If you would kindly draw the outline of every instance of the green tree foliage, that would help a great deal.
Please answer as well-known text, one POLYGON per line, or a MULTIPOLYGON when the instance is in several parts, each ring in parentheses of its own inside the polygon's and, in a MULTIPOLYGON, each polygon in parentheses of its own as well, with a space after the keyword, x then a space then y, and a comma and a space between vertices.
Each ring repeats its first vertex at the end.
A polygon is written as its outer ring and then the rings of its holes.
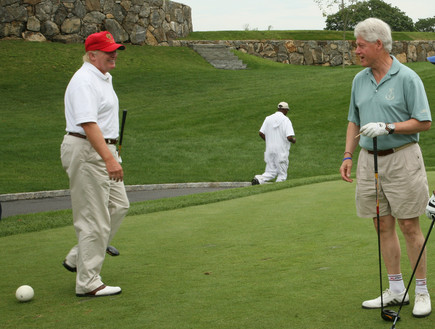
POLYGON ((375 17, 381 19, 390 25, 393 31, 415 31, 415 28, 412 19, 399 9, 381 0, 369 0, 367 1, 358 2, 347 7, 334 14, 327 16, 325 30, 335 30, 342 31, 344 28, 342 18, 345 16, 342 11, 347 11, 354 14, 350 15, 346 15, 351 18, 347 23, 346 29, 353 30, 357 23, 371 17, 375 17))
POLYGON ((420 32, 435 32, 435 16, 431 18, 421 19, 419 19, 415 25, 416 30, 420 32))

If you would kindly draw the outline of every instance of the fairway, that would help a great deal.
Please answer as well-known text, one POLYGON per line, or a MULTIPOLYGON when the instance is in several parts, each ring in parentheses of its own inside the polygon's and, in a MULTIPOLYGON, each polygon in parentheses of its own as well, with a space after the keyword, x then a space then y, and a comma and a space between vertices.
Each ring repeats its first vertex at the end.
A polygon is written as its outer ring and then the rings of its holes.
MULTIPOLYGON (((360 307, 363 300, 379 296, 377 241, 371 220, 356 218, 354 203, 354 185, 338 181, 306 185, 227 201, 181 209, 127 217, 113 244, 121 250, 121 257, 106 257, 102 275, 105 283, 123 287, 123 293, 118 296, 96 299, 76 298, 74 292, 74 276, 60 265, 66 253, 75 242, 73 226, 32 233, 22 234, 1 238, 2 261, 0 291, 0 328, 251 328, 388 328, 392 325, 382 320, 378 310, 365 310, 360 307), (35 290, 35 299, 22 305, 14 299, 15 289, 22 284, 30 284, 35 290)), ((411 305, 403 308, 397 328, 433 328, 433 317, 417 320, 411 316, 414 293, 413 284, 410 293, 411 305)), ((435 267, 433 261, 434 248, 431 240, 428 244, 428 280, 430 292, 434 296, 433 277, 435 267)), ((402 268, 406 285, 412 271, 408 265, 402 268)), ((423 232, 426 236, 430 221, 422 217, 423 232)), ((429 173, 431 188, 435 187, 435 174, 429 173)), ((405 252, 402 264, 408 264, 405 252)))

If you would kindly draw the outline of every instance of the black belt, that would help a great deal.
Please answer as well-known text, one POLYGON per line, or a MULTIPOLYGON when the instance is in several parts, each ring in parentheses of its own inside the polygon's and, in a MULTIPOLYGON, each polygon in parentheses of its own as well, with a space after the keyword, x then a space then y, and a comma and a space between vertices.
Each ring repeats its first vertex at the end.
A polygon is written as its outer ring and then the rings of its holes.
MULTIPOLYGON (((404 149, 416 143, 414 142, 410 142, 412 143, 408 143, 396 148, 393 148, 385 150, 378 150, 377 153, 378 156, 386 156, 394 153, 404 149)), ((369 154, 373 154, 375 153, 371 150, 367 150, 367 151, 369 154)))
MULTIPOLYGON (((72 136, 84 139, 88 139, 87 138, 86 136, 79 133, 69 132, 67 134, 72 136)), ((108 144, 114 145, 118 143, 118 140, 116 139, 105 139, 105 142, 108 144)))

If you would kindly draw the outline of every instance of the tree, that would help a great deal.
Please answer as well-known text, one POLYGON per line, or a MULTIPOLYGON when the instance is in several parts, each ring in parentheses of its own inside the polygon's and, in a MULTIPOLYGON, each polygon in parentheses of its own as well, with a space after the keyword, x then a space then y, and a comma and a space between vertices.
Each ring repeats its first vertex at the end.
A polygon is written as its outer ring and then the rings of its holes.
POLYGON ((392 31, 415 31, 415 28, 412 19, 398 8, 386 3, 381 0, 369 0, 367 1, 362 1, 354 3, 344 8, 340 8, 340 11, 327 17, 325 30, 341 30, 344 28, 348 28, 353 30, 357 23, 371 17, 375 17, 381 19, 391 26, 392 31), (347 22, 343 23, 342 17, 349 14, 345 12, 352 12, 353 14, 349 16, 350 18, 347 22))
POLYGON ((313 0, 318 5, 321 10, 324 17, 329 17, 327 12, 336 6, 340 8, 339 12, 336 14, 339 21, 341 23, 340 28, 334 29, 343 31, 343 42, 342 59, 342 63, 343 69, 345 66, 345 53, 346 49, 345 45, 346 37, 346 33, 348 25, 351 20, 354 13, 353 8, 359 1, 357 0, 313 0))
POLYGON ((420 32, 435 32, 435 16, 431 18, 421 19, 418 20, 415 25, 416 30, 420 32))

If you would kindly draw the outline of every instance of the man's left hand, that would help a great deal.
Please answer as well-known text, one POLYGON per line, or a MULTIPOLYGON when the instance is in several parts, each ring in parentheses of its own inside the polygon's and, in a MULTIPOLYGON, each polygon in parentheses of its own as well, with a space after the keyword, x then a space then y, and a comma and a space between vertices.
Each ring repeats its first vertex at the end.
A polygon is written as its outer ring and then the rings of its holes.
POLYGON ((361 127, 360 132, 361 135, 366 136, 372 138, 383 135, 388 135, 389 133, 386 129, 386 124, 382 122, 371 122, 361 127))

